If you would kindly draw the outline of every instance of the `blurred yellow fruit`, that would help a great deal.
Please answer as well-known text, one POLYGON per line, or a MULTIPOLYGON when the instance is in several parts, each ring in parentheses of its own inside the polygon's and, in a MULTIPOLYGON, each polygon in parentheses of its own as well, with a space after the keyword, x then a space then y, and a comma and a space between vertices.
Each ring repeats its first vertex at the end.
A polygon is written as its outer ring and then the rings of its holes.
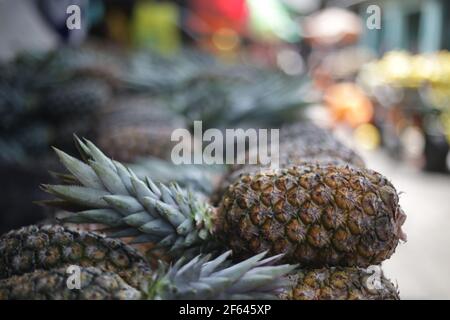
POLYGON ((392 51, 387 53, 379 60, 373 63, 371 70, 373 77, 378 77, 383 82, 395 86, 411 88, 418 88, 425 84, 430 84, 434 86, 438 86, 450 88, 450 51, 441 51, 433 53, 417 55, 412 55, 405 51, 392 51))
POLYGON ((380 145, 381 139, 379 131, 374 125, 367 123, 359 125, 354 131, 353 135, 356 142, 363 148, 369 150, 374 150, 380 145))

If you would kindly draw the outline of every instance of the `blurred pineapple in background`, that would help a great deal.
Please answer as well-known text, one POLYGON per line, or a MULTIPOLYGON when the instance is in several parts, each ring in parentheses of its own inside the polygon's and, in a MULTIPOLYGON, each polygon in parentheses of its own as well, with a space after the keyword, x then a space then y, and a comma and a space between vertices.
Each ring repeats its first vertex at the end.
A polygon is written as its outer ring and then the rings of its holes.
POLYGON ((369 72, 372 78, 377 78, 383 83, 395 86, 407 88, 418 88, 424 85, 428 84, 435 88, 439 88, 448 87, 450 83, 450 51, 442 51, 431 53, 414 55, 405 51, 392 51, 385 54, 380 60, 369 63, 369 67, 364 68, 363 72, 369 72))
POLYGON ((97 140, 101 148, 107 151, 113 158, 117 160, 131 163, 140 158, 152 156, 164 159, 169 158, 173 147, 176 143, 171 141, 171 135, 174 130, 181 128, 187 129, 186 122, 182 116, 176 114, 160 103, 154 97, 133 95, 124 96, 118 97, 117 101, 98 115, 98 121, 97 140))

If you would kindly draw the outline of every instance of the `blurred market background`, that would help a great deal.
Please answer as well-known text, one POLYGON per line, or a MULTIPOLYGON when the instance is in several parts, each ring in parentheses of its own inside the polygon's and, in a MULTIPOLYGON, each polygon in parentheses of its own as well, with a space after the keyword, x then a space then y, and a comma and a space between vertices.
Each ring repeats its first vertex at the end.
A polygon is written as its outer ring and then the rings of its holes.
POLYGON ((450 2, 443 0, 388 0, 382 1, 334 0, 192 0, 188 1, 4 0, 0 3, 0 172, 2 183, 0 232, 47 219, 51 213, 31 202, 44 197, 37 185, 49 179, 48 169, 57 171, 59 167, 52 153, 51 145, 73 153, 72 133, 91 139, 115 159, 132 164, 138 172, 163 180, 176 174, 208 191, 214 187, 204 183, 204 175, 214 175, 216 168, 175 170, 166 162, 171 148, 169 136, 175 128, 190 128, 194 120, 203 120, 204 128, 276 128, 289 122, 310 121, 333 130, 342 141, 362 153, 369 167, 385 174, 402 193, 401 204, 408 216, 405 226, 409 242, 398 247, 396 258, 383 263, 387 276, 398 282, 403 299, 450 299, 450 179, 449 173, 450 110, 450 2), (66 7, 76 3, 81 9, 81 30, 68 30, 66 7), (381 29, 372 28, 377 12, 381 18, 381 29))

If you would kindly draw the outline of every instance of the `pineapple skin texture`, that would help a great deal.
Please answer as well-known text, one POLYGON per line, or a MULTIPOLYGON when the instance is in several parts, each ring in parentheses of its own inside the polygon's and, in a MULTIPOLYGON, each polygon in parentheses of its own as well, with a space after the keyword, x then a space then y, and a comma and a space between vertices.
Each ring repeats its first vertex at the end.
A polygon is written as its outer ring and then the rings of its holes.
POLYGON ((3 235, 0 239, 0 279, 31 272, 39 269, 46 270, 72 265, 76 265, 84 267, 93 266, 105 271, 116 273, 132 286, 137 288, 145 283, 145 279, 151 274, 151 270, 146 261, 135 249, 116 239, 109 239, 90 232, 79 232, 57 225, 49 226, 40 227, 34 226, 24 227, 20 229, 11 231, 3 235))
POLYGON ((18 276, 13 276, 7 279, 0 280, 0 300, 135 300, 141 298, 141 293, 137 290, 126 283, 121 277, 114 273, 106 272, 94 267, 86 267, 80 269, 81 288, 69 290, 67 286, 68 275, 65 268, 49 270, 40 270, 18 276))
POLYGON ((271 255, 285 254, 284 261, 290 263, 298 263, 303 267, 346 266, 366 267, 373 264, 378 264, 392 255, 400 239, 405 239, 401 227, 406 217, 398 204, 398 197, 395 189, 385 177, 371 170, 313 164, 278 170, 266 170, 254 175, 244 175, 237 182, 230 186, 224 196, 215 221, 217 236, 241 259, 269 249, 271 255))
POLYGON ((289 276, 290 285, 286 289, 279 297, 284 300, 400 300, 398 290, 393 283, 381 274, 379 286, 372 288, 368 288, 368 281, 372 273, 364 269, 356 268, 347 268, 337 267, 335 268, 327 268, 307 270, 301 270, 289 276))

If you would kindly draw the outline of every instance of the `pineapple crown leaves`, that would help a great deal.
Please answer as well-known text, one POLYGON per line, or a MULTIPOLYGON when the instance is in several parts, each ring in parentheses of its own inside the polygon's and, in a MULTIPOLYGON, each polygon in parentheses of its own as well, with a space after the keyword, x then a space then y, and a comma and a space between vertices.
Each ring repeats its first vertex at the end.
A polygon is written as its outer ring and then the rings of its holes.
POLYGON ((228 251, 210 261, 210 255, 200 255, 186 263, 184 258, 179 259, 174 265, 167 269, 164 265, 161 265, 148 289, 148 298, 153 299, 250 299, 276 299, 279 292, 286 287, 288 281, 285 276, 297 267, 293 265, 284 265, 272 266, 275 262, 281 259, 282 255, 273 256, 269 258, 263 259, 267 252, 261 253, 234 265, 228 259, 232 251, 228 251))
POLYGON ((176 184, 155 184, 150 178, 140 179, 128 168, 104 155, 93 143, 87 140, 81 140, 75 136, 76 145, 84 161, 75 158, 55 148, 54 149, 62 163, 74 178, 69 179, 67 175, 60 175, 73 184, 66 185, 42 185, 43 190, 56 196, 57 199, 46 203, 66 208, 71 207, 80 207, 77 211, 61 219, 63 222, 82 223, 97 223, 102 224, 109 228, 109 237, 133 237, 133 243, 152 242, 156 244, 156 248, 163 247, 173 251, 187 249, 201 243, 209 238, 212 226, 211 217, 211 207, 192 192, 182 189, 176 184))
POLYGON ((146 158, 130 165, 130 167, 139 177, 148 176, 153 179, 165 183, 175 181, 182 187, 189 186, 194 190, 209 196, 214 188, 214 183, 225 171, 223 167, 218 165, 217 166, 192 164, 176 165, 168 161, 152 157, 146 157, 146 158))

